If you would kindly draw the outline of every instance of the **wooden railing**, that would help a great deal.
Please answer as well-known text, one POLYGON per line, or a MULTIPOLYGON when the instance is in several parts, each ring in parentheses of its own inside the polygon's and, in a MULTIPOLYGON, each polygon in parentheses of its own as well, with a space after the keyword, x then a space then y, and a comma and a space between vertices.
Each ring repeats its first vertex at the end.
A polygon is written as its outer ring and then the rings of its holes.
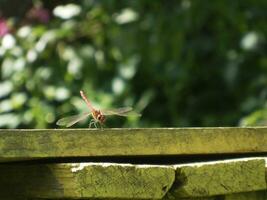
POLYGON ((267 128, 160 128, 158 129, 77 129, 33 130, 0 130, 0 199, 103 199, 178 199, 197 200, 201 199, 214 200, 267 200, 266 182, 267 178, 267 128))

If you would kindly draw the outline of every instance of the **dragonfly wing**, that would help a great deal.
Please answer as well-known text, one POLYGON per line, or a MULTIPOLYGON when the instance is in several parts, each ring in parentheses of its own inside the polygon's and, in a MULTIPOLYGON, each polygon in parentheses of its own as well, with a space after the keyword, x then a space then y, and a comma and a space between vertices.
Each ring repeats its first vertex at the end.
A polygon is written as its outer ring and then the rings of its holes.
POLYGON ((82 113, 84 114, 80 114, 67 117, 63 118, 59 120, 58 120, 56 124, 60 126, 64 126, 69 127, 80 121, 84 119, 90 115, 90 113, 82 113))
POLYGON ((103 115, 107 115, 106 116, 111 115, 126 116, 130 116, 128 115, 133 116, 131 115, 137 116, 141 116, 140 114, 134 111, 133 111, 132 107, 124 107, 120 108, 112 109, 101 111, 103 115))

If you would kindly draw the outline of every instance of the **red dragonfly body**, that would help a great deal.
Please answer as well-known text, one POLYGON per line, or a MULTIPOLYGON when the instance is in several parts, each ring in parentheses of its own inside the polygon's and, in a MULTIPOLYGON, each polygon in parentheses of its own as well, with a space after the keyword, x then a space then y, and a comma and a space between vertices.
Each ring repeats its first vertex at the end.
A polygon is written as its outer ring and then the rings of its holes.
POLYGON ((104 111, 98 110, 94 108, 89 100, 85 96, 83 91, 80 91, 80 94, 83 99, 87 105, 90 110, 90 112, 85 113, 78 115, 71 116, 63 118, 57 121, 57 125, 69 127, 82 120, 86 118, 90 115, 92 115, 93 118, 90 123, 89 128, 93 123, 97 128, 96 124, 98 123, 101 125, 103 125, 106 119, 106 116, 111 115, 125 116, 132 115, 141 116, 140 114, 133 112, 131 107, 124 107, 115 109, 105 110, 104 111))
POLYGON ((102 124, 103 124, 105 120, 105 116, 102 114, 100 110, 98 110, 94 109, 90 102, 86 97, 83 92, 84 91, 80 91, 80 94, 82 98, 83 98, 90 110, 93 118, 97 121, 98 121, 102 124))

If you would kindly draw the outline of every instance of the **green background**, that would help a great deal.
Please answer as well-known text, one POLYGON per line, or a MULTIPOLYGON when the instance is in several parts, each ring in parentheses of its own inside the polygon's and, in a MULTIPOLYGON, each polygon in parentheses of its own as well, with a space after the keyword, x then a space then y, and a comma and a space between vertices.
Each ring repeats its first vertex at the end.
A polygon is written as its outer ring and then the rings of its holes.
MULTIPOLYGON (((107 127, 174 127, 209 126, 238 126, 265 125, 267 118, 266 102, 267 94, 267 54, 266 49, 267 23, 267 0, 240 0, 234 1, 216 0, 212 1, 204 0, 132 1, 117 1, 113 0, 101 1, 28 1, 23 2, 2 0, 0 4, 0 13, 10 26, 10 33, 0 38, 0 128, 57 128, 56 121, 62 117, 80 113, 88 110, 79 95, 79 90, 84 90, 87 96, 97 108, 109 108, 131 106, 138 112, 142 113, 142 118, 130 117, 126 118, 114 117, 107 120, 107 127), (55 9, 63 5, 72 4, 80 11, 76 15, 67 19, 63 19, 55 15, 55 9), (30 10, 39 7, 49 12, 49 20, 45 23, 39 20, 38 16, 31 16, 30 10), (3 41, 11 38, 15 44, 8 48, 3 45, 3 41)), ((75 127, 87 127, 87 122, 76 125, 75 127)))

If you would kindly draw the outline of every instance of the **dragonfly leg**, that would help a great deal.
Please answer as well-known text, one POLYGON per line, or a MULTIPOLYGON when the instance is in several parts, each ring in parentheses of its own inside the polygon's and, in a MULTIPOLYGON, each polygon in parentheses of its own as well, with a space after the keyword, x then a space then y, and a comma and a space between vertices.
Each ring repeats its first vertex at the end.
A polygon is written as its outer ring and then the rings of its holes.
POLYGON ((94 122, 95 128, 99 128, 97 126, 97 122, 95 120, 94 122))
POLYGON ((93 127, 92 126, 93 124, 95 128, 98 128, 97 123, 97 121, 93 119, 90 121, 89 128, 93 127))
POLYGON ((93 119, 91 119, 89 126, 90 129, 92 126, 92 124, 95 124, 95 120, 93 119))
POLYGON ((101 129, 107 128, 107 126, 103 123, 101 123, 99 124, 101 129))

